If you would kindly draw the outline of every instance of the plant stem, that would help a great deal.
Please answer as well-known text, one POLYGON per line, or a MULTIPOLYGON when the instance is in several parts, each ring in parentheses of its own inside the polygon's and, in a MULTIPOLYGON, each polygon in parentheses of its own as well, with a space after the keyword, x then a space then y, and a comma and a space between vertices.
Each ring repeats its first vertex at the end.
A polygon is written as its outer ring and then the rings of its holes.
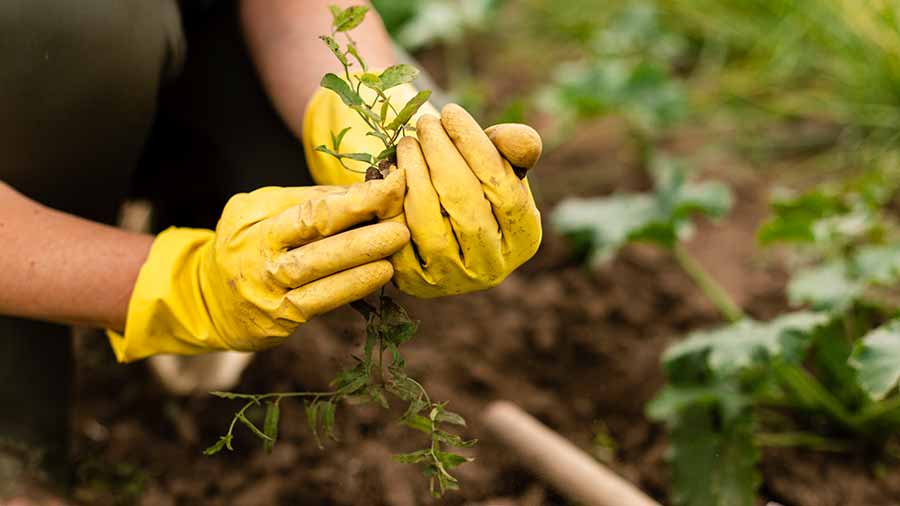
POLYGON ((744 318, 745 314, 726 291, 681 244, 677 243, 672 250, 674 257, 681 267, 701 290, 708 299, 712 302, 725 318, 731 322, 735 322, 744 318))

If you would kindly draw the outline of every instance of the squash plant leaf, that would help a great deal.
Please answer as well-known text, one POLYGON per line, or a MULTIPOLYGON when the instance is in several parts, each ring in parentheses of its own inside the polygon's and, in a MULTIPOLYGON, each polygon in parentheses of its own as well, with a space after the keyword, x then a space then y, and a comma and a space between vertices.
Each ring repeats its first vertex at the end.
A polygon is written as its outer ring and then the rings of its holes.
POLYGON ((865 335, 854 350, 851 360, 851 365, 857 369, 859 376, 859 381, 865 391, 876 401, 884 399, 897 385, 900 380, 900 320, 895 319, 865 335))

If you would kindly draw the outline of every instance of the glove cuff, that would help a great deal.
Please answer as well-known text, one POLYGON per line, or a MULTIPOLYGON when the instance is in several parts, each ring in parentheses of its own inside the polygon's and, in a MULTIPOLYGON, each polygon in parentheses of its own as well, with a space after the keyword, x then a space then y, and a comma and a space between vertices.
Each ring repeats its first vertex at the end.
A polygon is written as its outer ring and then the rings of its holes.
POLYGON ((201 291, 200 266, 214 245, 215 232, 209 230, 180 228, 169 228, 156 237, 146 261, 141 269, 129 302, 125 330, 123 334, 108 330, 109 341, 119 362, 128 362, 163 353, 190 355, 227 348, 213 325, 201 291))

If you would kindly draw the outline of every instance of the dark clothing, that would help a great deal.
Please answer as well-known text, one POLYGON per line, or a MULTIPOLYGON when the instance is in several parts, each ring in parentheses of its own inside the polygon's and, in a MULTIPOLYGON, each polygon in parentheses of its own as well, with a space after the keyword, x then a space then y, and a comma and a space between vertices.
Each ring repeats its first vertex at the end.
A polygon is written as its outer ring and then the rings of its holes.
MULTIPOLYGON (((0 179, 29 197, 49 206, 101 222, 114 223, 121 203, 128 197, 148 198, 154 205, 154 229, 174 225, 212 228, 230 195, 268 185, 311 185, 300 143, 279 119, 262 90, 241 38, 234 2, 218 2, 202 12, 181 13, 175 0, 2 0, 0 8, 0 179), (184 16, 190 16, 185 30, 184 16)), ((69 429, 69 395, 72 367, 68 327, 0 316, 0 405, 15 408, 0 410, 0 446, 28 444, 43 452, 45 467, 61 479, 65 479, 69 429)))

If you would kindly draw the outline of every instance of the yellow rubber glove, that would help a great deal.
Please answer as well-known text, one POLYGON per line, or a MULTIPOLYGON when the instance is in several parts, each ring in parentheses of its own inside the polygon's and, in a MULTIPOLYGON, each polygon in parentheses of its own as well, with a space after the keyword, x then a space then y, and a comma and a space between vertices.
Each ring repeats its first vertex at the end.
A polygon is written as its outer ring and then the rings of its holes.
MULTIPOLYGON (((517 177, 509 161, 503 158, 487 134, 467 112, 455 104, 447 104, 439 117, 427 114, 420 117, 416 126, 417 140, 406 136, 398 146, 398 166, 407 173, 407 191, 403 215, 393 220, 407 223, 413 240, 390 259, 395 270, 394 280, 402 291, 420 297, 434 297, 486 289, 495 285, 537 252, 542 236, 541 219, 527 182, 517 177)), ((509 159, 530 168, 540 151, 540 139, 534 131, 521 125, 504 125, 487 129, 509 159)))
MULTIPOLYGON (((405 216, 393 220, 407 223, 419 255, 410 246, 391 258, 396 272, 395 281, 402 291, 423 298, 463 293, 495 286, 536 252, 541 240, 540 216, 527 183, 516 176, 509 161, 528 169, 535 163, 541 152, 541 139, 534 130, 524 125, 498 125, 483 131, 474 119, 459 106, 450 103, 440 114, 427 102, 413 118, 418 118, 416 135, 422 142, 418 156, 411 146, 416 138, 404 139, 398 146, 398 166, 406 168, 408 192, 405 205, 405 216), (442 209, 449 213, 449 219, 440 214, 442 209)), ((310 173, 316 182, 322 184, 342 184, 362 180, 367 163, 350 160, 344 162, 360 172, 347 171, 333 156, 314 150, 319 145, 331 146, 331 135, 351 126, 341 145, 340 152, 378 153, 385 147, 376 137, 364 135, 370 128, 334 92, 320 87, 306 108, 302 138, 310 173)), ((393 103, 403 104, 417 92, 412 85, 403 85, 388 91, 393 103)))
POLYGON ((125 362, 161 353, 194 354, 215 350, 255 351, 281 343, 298 326, 311 318, 368 295, 393 277, 392 265, 385 259, 409 242, 409 232, 403 224, 389 221, 348 229, 374 219, 383 220, 400 215, 405 189, 405 173, 399 169, 381 180, 344 187, 332 186, 283 188, 270 187, 234 196, 225 207, 215 232, 208 230, 170 228, 157 237, 140 272, 130 300, 124 335, 109 331, 109 338, 118 360, 125 362))

